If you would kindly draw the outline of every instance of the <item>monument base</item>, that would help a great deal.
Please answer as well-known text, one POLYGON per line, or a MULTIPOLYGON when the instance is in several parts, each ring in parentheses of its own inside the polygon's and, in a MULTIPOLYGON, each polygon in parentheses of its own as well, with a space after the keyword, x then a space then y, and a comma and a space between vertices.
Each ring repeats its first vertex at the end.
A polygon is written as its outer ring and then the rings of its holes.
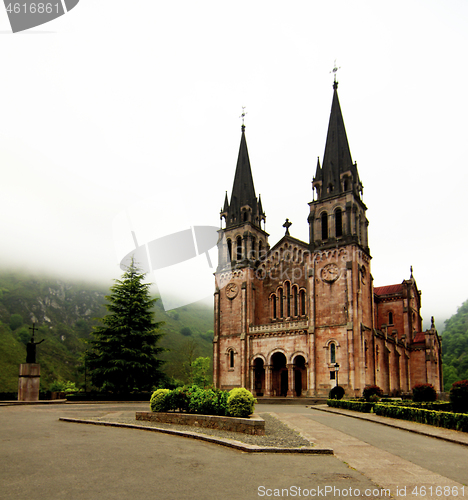
POLYGON ((19 371, 18 396, 18 401, 39 401, 40 375, 40 365, 36 363, 26 363, 24 364, 20 364, 19 371))

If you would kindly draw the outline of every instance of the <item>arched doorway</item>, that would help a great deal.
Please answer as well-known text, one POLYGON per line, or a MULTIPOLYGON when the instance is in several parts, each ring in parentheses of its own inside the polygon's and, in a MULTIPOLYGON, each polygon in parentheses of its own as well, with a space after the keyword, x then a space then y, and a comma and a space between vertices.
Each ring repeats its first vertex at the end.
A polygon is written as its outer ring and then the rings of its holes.
POLYGON ((286 356, 281 352, 277 352, 272 355, 271 359, 272 371, 272 392, 273 396, 279 396, 286 397, 288 390, 288 372, 286 364, 286 356))
POLYGON ((300 397, 307 388, 307 376, 306 363, 305 358, 301 355, 299 355, 294 358, 294 396, 300 397))
POLYGON ((256 396, 262 397, 264 395, 265 387, 265 376, 264 361, 260 358, 256 358, 254 361, 254 389, 256 396))

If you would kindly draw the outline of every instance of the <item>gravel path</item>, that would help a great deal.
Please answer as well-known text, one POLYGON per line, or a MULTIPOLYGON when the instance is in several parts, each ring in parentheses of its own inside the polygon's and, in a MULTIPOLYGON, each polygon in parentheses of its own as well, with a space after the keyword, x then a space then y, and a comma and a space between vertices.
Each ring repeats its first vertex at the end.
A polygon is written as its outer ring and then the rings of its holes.
POLYGON ((180 431, 189 431, 216 437, 235 440, 252 445, 271 447, 292 448, 309 447, 314 445, 304 438, 296 431, 292 429, 269 413, 256 413, 265 420, 265 436, 258 436, 220 430, 173 424, 166 424, 157 422, 137 421, 134 416, 114 415, 110 414, 100 417, 92 419, 94 420, 155 427, 180 431))

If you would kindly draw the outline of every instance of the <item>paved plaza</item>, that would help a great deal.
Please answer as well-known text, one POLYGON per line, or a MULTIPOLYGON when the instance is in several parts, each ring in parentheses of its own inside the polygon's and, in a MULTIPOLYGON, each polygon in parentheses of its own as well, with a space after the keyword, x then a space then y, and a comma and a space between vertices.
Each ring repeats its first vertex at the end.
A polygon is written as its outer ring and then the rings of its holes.
MULTIPOLYGON (((186 438, 132 429, 79 424, 59 421, 60 417, 87 419, 146 410, 147 404, 70 404, 18 406, 0 406, 0 475, 2 498, 47 500, 62 499, 131 499, 240 499, 306 497, 390 498, 388 491, 395 497, 422 498, 410 493, 426 491, 425 498, 461 498, 468 495, 468 453, 468 446, 450 442, 334 412, 327 412, 300 406, 257 405, 256 412, 269 412, 319 446, 334 449, 334 456, 249 453, 186 438)), ((441 430, 444 435, 466 438, 465 434, 441 430)))

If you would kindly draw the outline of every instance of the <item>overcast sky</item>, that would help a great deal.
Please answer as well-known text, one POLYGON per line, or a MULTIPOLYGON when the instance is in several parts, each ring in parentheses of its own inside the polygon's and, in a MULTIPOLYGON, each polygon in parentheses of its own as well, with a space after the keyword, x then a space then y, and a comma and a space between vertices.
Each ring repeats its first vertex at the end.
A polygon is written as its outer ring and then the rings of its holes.
POLYGON ((150 215, 156 228, 171 225, 177 231, 192 224, 217 225, 225 191, 231 192, 239 146, 242 106, 246 106, 246 134, 257 195, 261 193, 271 247, 283 236, 286 216, 292 221, 291 236, 308 241, 307 219, 317 158, 323 156, 332 96, 334 60, 338 67, 339 95, 351 151, 363 183, 375 286, 399 283, 410 276, 410 264, 422 295, 424 328, 430 327, 430 316, 446 320, 468 298, 467 227, 464 218, 468 180, 466 155, 468 102, 467 94, 468 2, 460 1, 268 1, 164 1, 81 0, 77 7, 63 17, 28 32, 11 35, 6 13, 0 10, 0 36, 2 63, 0 86, 0 155, 1 261, 4 265, 110 282, 121 274, 113 227, 123 209, 142 200, 165 200, 165 207, 150 215))

